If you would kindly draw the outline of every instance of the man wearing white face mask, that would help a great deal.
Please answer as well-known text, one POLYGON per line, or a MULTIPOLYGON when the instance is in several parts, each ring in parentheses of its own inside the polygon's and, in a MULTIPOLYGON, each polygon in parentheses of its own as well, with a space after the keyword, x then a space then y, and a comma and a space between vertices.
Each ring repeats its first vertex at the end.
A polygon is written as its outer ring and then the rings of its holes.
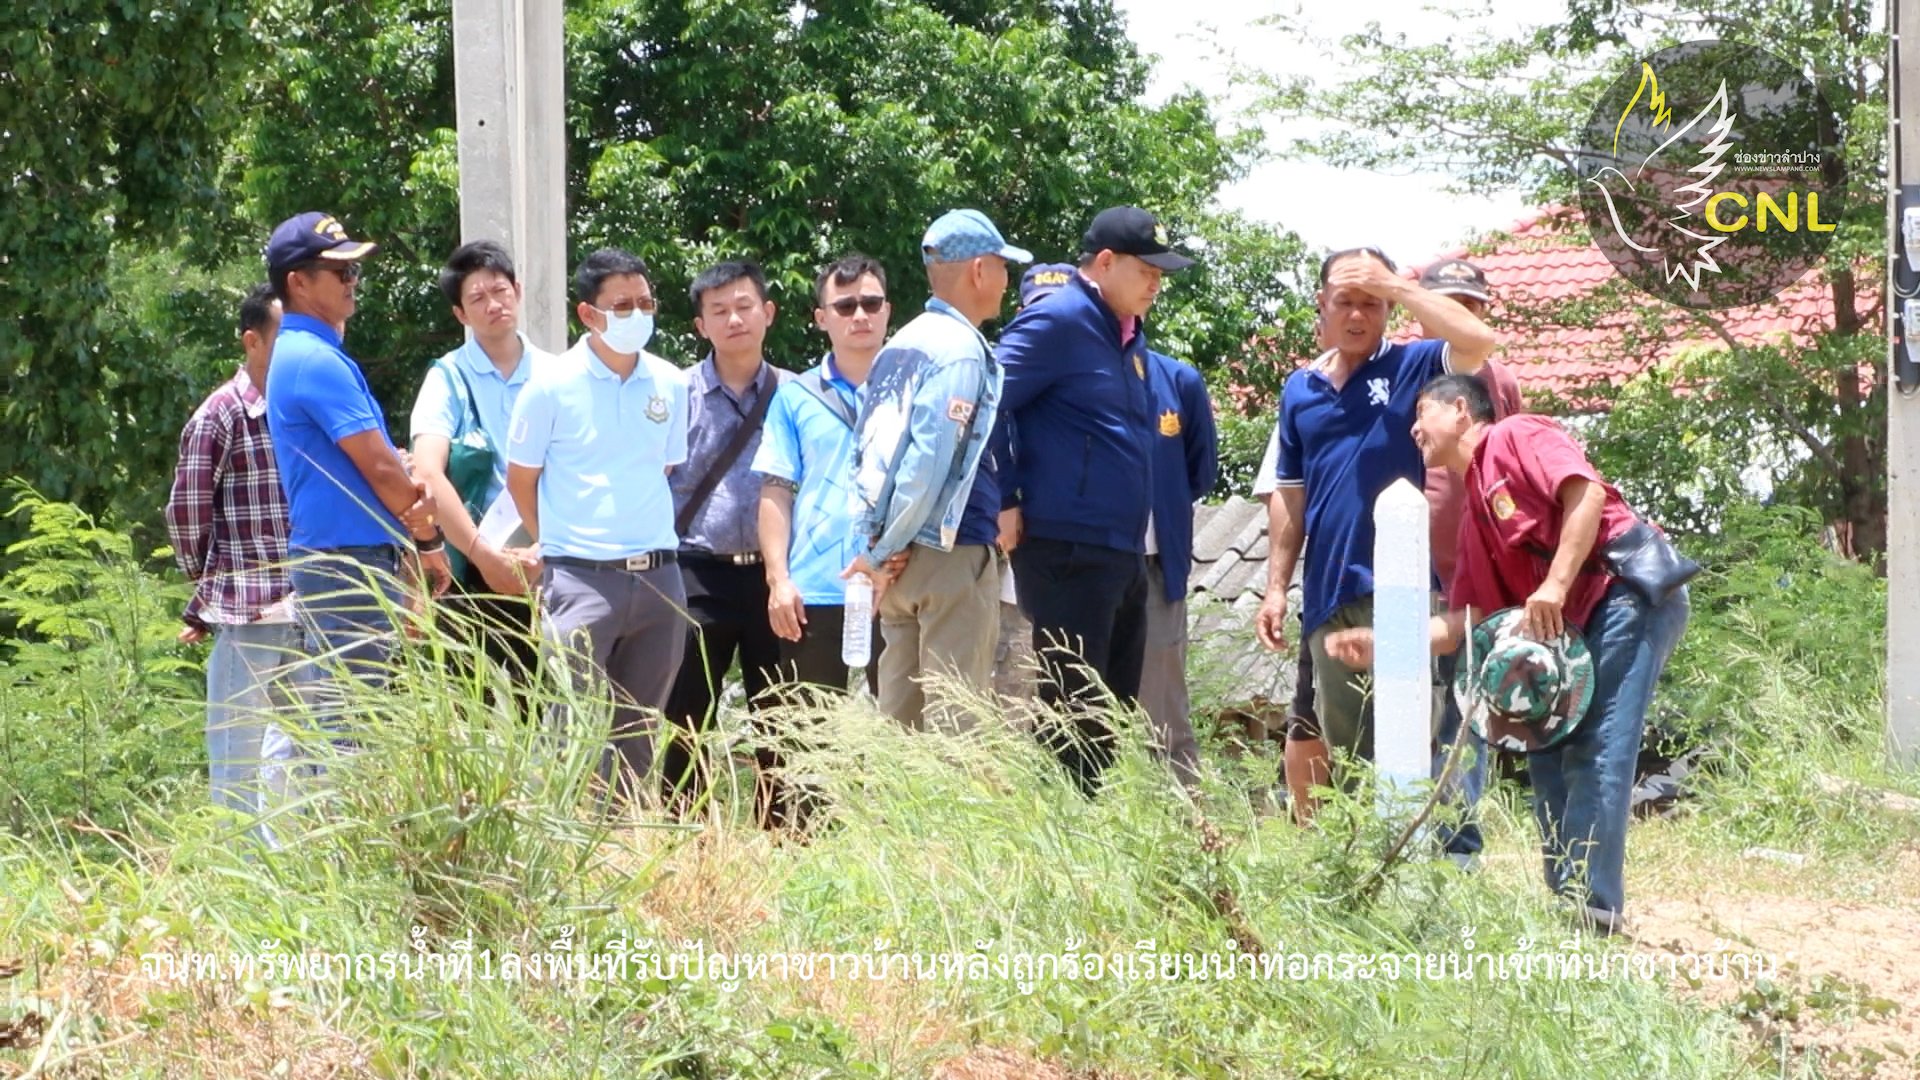
MULTIPOLYGON (((624 761, 619 788, 631 799, 653 767, 655 730, 683 653, 685 593, 677 560, 673 499, 666 475, 688 456, 688 390, 684 373, 644 348, 651 336, 656 303, 644 262, 623 250, 605 248, 590 255, 576 272, 577 316, 588 332, 569 350, 537 373, 516 401, 508 437, 508 490, 543 559, 542 583, 548 645, 563 649, 586 677, 607 680, 616 703, 612 742, 624 761)), ((611 754, 602 762, 603 777, 614 769, 611 754)))

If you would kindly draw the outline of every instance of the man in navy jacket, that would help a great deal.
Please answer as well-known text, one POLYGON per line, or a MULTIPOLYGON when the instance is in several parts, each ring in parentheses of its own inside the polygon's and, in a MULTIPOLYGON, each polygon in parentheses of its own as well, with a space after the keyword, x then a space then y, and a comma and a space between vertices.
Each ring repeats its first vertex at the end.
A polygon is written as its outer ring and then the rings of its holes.
POLYGON ((1158 419, 1149 379, 1144 316, 1159 293, 1163 274, 1192 264, 1168 246, 1164 228, 1146 210, 1116 206, 1098 214, 1083 237, 1078 272, 1054 297, 1021 311, 1001 336, 997 354, 1006 374, 1002 413, 1011 416, 1022 538, 1013 555, 1022 608, 1034 624, 1034 646, 1044 666, 1040 697, 1050 705, 1068 704, 1073 715, 1071 728, 1043 725, 1043 737, 1084 793, 1091 795, 1112 756, 1113 730, 1102 714, 1105 693, 1126 704, 1138 699, 1146 642, 1147 574, 1143 548, 1151 509, 1151 476, 1158 419))
POLYGON ((1139 697, 1150 724, 1156 752, 1167 760, 1180 784, 1191 789, 1198 780, 1198 748, 1192 727, 1186 678, 1187 638, 1186 593, 1192 557, 1193 505, 1212 488, 1218 473, 1218 445, 1214 413, 1203 378, 1195 368, 1157 352, 1149 352, 1149 378, 1158 411, 1153 464, 1151 525, 1146 535, 1148 582, 1146 605, 1146 645, 1139 697))

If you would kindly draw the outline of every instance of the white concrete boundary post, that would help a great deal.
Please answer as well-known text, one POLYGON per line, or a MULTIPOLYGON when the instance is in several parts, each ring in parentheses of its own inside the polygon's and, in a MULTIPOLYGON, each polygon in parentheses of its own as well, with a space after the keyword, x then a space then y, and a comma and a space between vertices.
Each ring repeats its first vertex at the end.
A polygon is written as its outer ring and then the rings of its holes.
POLYGON ((1415 787, 1429 778, 1431 764, 1432 682, 1430 632, 1431 574, 1429 508, 1422 489, 1401 478, 1379 496, 1374 507, 1374 662, 1373 675, 1375 764, 1380 783, 1379 804, 1382 814, 1402 817, 1416 807, 1415 787))

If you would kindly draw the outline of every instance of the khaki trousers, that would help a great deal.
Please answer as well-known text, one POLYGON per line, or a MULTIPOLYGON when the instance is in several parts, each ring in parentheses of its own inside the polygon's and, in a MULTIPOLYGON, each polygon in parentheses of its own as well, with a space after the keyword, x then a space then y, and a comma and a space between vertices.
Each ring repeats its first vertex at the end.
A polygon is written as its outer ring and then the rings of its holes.
POLYGON ((951 702, 940 704, 929 714, 926 679, 936 676, 955 678, 983 696, 991 693, 994 657, 999 625, 1000 564, 991 545, 959 545, 947 552, 916 544, 899 579, 887 589, 878 606, 885 647, 879 658, 878 698, 881 709, 912 730, 926 730, 931 726, 949 732, 970 729, 979 718, 951 702))

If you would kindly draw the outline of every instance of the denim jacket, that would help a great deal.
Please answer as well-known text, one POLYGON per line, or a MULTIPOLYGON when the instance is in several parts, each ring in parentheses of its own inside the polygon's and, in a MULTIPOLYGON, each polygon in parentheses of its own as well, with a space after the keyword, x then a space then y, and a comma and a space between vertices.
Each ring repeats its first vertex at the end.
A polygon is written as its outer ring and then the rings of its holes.
POLYGON ((857 429, 853 506, 854 546, 876 564, 914 543, 951 551, 997 412, 1004 377, 981 333, 955 309, 939 299, 929 299, 926 310, 892 337, 877 357, 866 384, 857 429))

